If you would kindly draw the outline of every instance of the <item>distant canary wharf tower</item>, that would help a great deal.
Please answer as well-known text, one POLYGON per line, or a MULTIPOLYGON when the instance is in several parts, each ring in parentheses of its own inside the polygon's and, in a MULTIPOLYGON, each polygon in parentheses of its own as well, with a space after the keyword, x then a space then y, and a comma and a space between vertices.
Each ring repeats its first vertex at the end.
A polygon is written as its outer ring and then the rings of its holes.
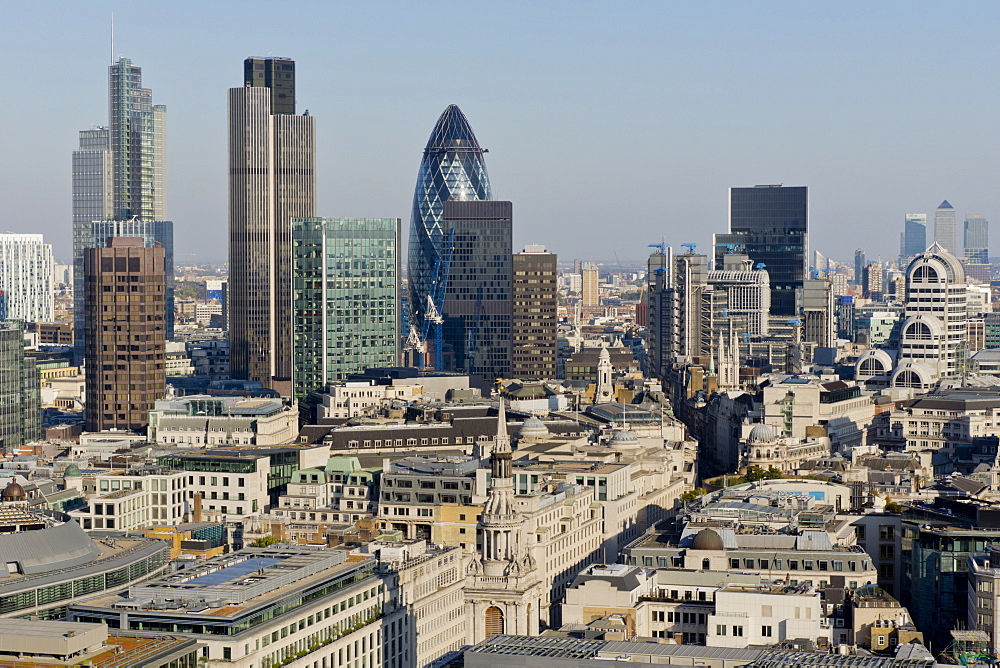
POLYGON ((258 381, 288 396, 291 392, 292 362, 292 218, 315 218, 315 120, 306 114, 295 116, 295 63, 290 58, 247 58, 244 64, 244 86, 229 90, 229 268, 228 299, 232 378, 258 381))
MULTIPOLYGON (((429 295, 443 301, 443 289, 435 296, 435 278, 443 279, 439 265, 448 231, 442 227, 443 203, 450 200, 491 200, 492 193, 484 158, 485 151, 479 144, 468 120, 457 105, 449 105, 439 118, 425 148, 416 183, 411 221, 408 263, 408 275, 410 287, 410 321, 419 331, 423 324, 429 295)), ((435 302, 435 308, 440 311, 443 304, 435 302)))

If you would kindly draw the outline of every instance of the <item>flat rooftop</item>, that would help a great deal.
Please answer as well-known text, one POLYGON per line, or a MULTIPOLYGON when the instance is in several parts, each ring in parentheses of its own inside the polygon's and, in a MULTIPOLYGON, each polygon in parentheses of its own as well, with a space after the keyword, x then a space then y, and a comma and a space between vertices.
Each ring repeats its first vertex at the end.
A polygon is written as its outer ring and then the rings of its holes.
POLYGON ((215 600, 238 605, 344 563, 348 558, 344 552, 335 550, 309 551, 284 548, 275 549, 251 548, 211 559, 204 563, 151 580, 130 589, 130 597, 138 599, 170 599, 197 596, 209 601, 215 600))

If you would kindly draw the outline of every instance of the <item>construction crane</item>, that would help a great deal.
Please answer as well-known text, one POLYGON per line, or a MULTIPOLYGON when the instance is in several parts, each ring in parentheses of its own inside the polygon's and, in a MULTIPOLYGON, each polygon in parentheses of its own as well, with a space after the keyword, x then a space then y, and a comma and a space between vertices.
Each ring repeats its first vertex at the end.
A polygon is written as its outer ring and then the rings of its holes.
POLYGON ((683 244, 679 244, 683 247, 684 247, 688 248, 688 252, 689 254, 693 254, 695 249, 697 246, 697 244, 691 243, 687 243, 683 244))
POLYGON ((716 247, 723 247, 727 249, 729 253, 733 253, 740 247, 739 244, 731 243, 717 243, 713 245, 716 247))
POLYGON ((443 305, 450 273, 450 267, 455 247, 454 239, 455 229, 451 228, 442 247, 442 253, 435 263, 421 332, 417 332, 416 328, 412 325, 406 343, 406 349, 417 350, 418 358, 417 366, 423 369, 425 365, 425 359, 426 343, 432 323, 435 327, 434 336, 434 370, 443 370, 443 317, 438 305, 443 305))
POLYGON ((761 270, 765 269, 767 265, 766 264, 762 262, 758 262, 755 266, 756 270, 761 270))
POLYGON ((658 249, 658 254, 665 255, 667 246, 666 247, 665 241, 657 244, 648 244, 648 248, 649 247, 658 249))

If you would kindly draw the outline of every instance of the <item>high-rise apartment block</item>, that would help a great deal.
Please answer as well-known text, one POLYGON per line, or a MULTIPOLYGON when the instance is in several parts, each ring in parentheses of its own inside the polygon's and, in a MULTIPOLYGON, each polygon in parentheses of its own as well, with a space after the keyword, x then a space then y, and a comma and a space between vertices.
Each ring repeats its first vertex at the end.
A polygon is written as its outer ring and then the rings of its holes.
POLYGON ((290 394, 293 360, 292 311, 292 218, 315 218, 315 121, 309 115, 295 115, 295 63, 287 58, 248 58, 244 64, 244 86, 229 90, 229 278, 227 300, 233 378, 258 381, 285 394, 290 394))
POLYGON ((400 220, 393 218, 313 218, 292 220, 293 281, 294 395, 298 400, 334 381, 346 380, 349 374, 363 372, 366 368, 396 366, 399 360, 399 328, 400 220))
POLYGON ((600 285, 599 270, 595 263, 591 262, 583 262, 581 266, 581 298, 583 308, 596 308, 600 306, 600 285))
POLYGON ((953 206, 945 199, 935 211, 934 222, 934 226, 935 242, 950 253, 956 257, 960 255, 957 245, 957 222, 956 213, 953 206))
POLYGON ((24 344, 24 332, 21 324, 16 322, 0 322, 0 451, 11 455, 14 449, 42 438, 40 414, 40 394, 39 375, 34 359, 25 355, 24 344))
POLYGON ((0 309, 0 320, 15 320, 23 322, 51 322, 53 318, 53 258, 51 245, 44 243, 42 234, 21 234, 5 233, 0 235, 0 289, 3 305, 0 309))
POLYGON ((715 263, 720 266, 727 247, 749 256, 754 265, 764 264, 770 277, 771 295, 771 314, 776 315, 796 315, 800 306, 801 292, 806 275, 808 258, 808 188, 804 186, 795 187, 769 186, 735 187, 730 189, 729 234, 715 234, 715 263))
POLYGON ((452 200, 444 203, 441 222, 444 229, 454 229, 454 248, 442 312, 444 318, 443 333, 446 352, 451 351, 455 369, 480 375, 489 380, 511 376, 511 319, 512 205, 510 201, 452 200))
POLYGON ((511 331, 512 343, 511 376, 521 379, 552 379, 556 378, 558 303, 557 276, 557 255, 546 252, 544 246, 529 245, 520 253, 513 255, 512 268, 512 308, 511 331))
POLYGON ((883 299, 883 271, 880 265, 872 263, 865 266, 862 271, 862 278, 861 282, 863 290, 863 296, 868 299, 879 301, 883 299))
POLYGON ((162 247, 146 247, 141 237, 117 237, 108 239, 106 247, 88 248, 84 254, 84 303, 86 316, 86 403, 85 426, 88 431, 101 431, 110 429, 141 430, 148 425, 148 413, 166 390, 165 363, 165 255, 162 247))
POLYGON ((927 214, 918 213, 906 213, 904 221, 904 230, 902 235, 900 252, 901 258, 911 258, 925 250, 927 246, 927 238, 926 234, 927 224, 927 214))
POLYGON ((162 246, 166 251, 167 300, 167 336, 172 335, 173 250, 172 225, 167 219, 166 178, 166 107, 152 104, 152 90, 142 87, 141 70, 126 58, 119 58, 109 69, 109 121, 107 126, 100 126, 79 132, 79 148, 73 154, 72 166, 73 178, 74 326, 77 358, 84 354, 86 330, 83 309, 84 277, 83 258, 85 249, 101 245, 109 236, 141 236, 149 247, 162 246), (129 223, 130 229, 116 229, 116 223, 129 223))

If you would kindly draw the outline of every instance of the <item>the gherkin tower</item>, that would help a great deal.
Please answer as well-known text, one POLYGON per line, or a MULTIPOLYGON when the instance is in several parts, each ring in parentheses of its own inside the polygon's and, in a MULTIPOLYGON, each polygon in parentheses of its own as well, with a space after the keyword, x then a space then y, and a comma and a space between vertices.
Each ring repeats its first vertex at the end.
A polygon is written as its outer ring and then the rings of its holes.
MULTIPOLYGON (((457 105, 449 105, 439 118, 428 140, 419 169, 415 190, 411 220, 408 262, 408 272, 410 287, 410 323, 421 330, 429 296, 443 298, 443 291, 435 292, 435 277, 439 282, 445 278, 437 265, 442 256, 442 248, 448 232, 442 228, 443 202, 450 200, 488 200, 493 198, 484 158, 485 149, 481 148, 467 119, 457 105)), ((435 305, 440 310, 441 304, 436 301, 435 305)))

